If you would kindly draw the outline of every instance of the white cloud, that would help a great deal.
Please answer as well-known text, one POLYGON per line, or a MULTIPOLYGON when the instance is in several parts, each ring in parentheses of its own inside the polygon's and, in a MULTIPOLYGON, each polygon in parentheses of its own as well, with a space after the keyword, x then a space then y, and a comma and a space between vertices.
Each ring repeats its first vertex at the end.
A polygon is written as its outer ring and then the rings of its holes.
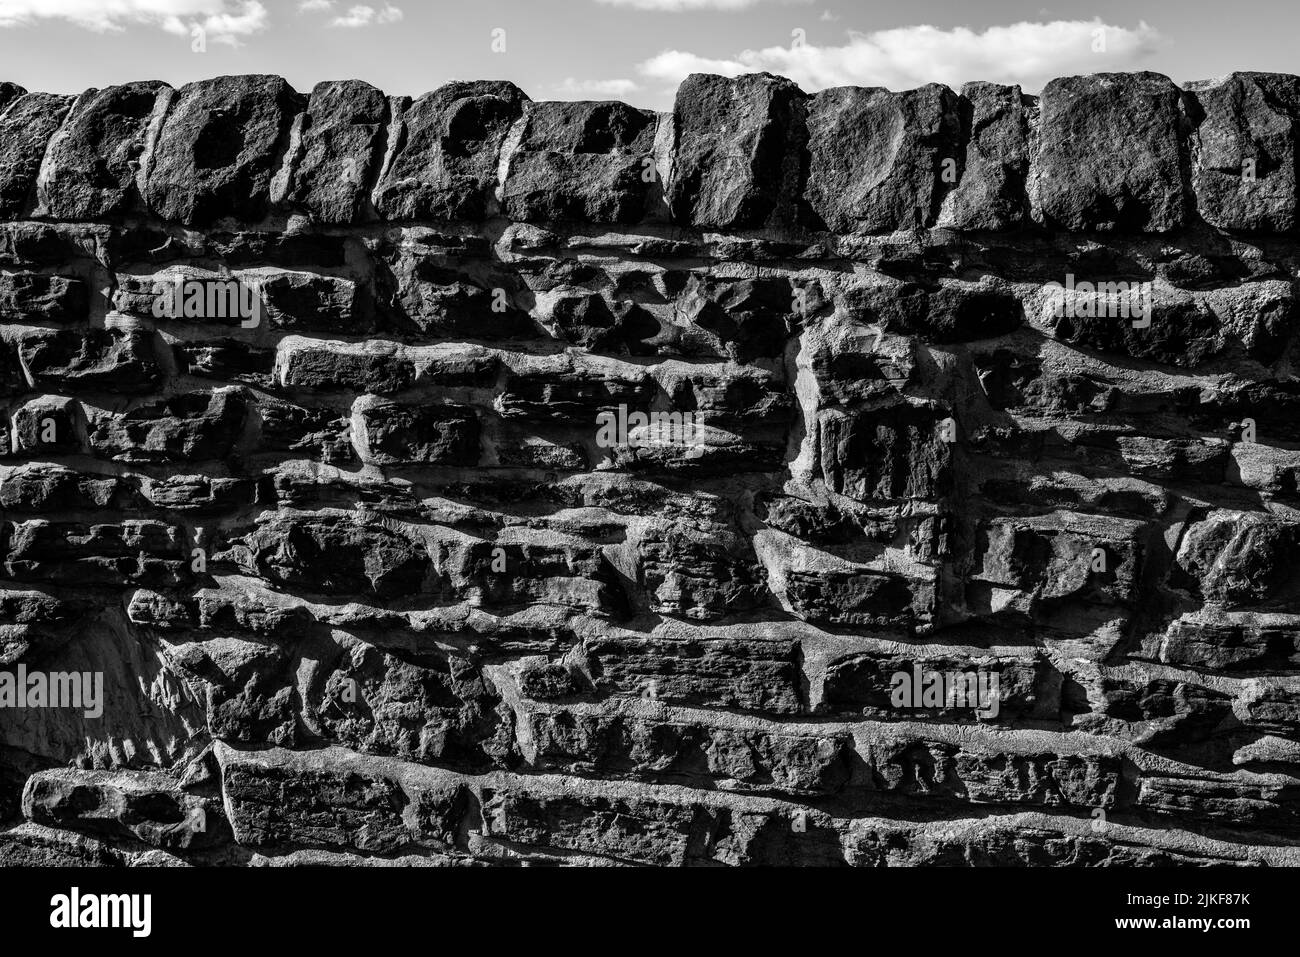
POLYGON ((1127 68, 1155 50, 1163 41, 1159 33, 1143 21, 1133 30, 1096 21, 1023 22, 990 28, 980 33, 960 27, 949 30, 923 25, 867 33, 850 32, 848 42, 840 46, 805 45, 744 50, 730 59, 706 58, 687 51, 667 50, 637 66, 644 77, 675 86, 691 72, 716 73, 729 76, 765 70, 792 78, 808 92, 836 86, 853 85, 908 89, 934 81, 955 87, 966 81, 979 80, 1019 84, 1028 91, 1037 91, 1048 80, 1057 76, 1127 68), (1104 37, 1104 50, 1096 51, 1098 37, 1104 37))
POLYGON ((579 80, 569 77, 552 87, 562 98, 585 99, 617 99, 625 97, 638 90, 640 85, 631 79, 619 78, 600 80, 579 80))
POLYGON ((676 12, 706 10, 719 10, 726 11, 747 9, 765 2, 792 4, 810 3, 814 0, 597 0, 597 2, 607 5, 632 8, 642 10, 676 12))
POLYGON ((298 7, 299 13, 318 12, 328 10, 333 6, 333 0, 300 0, 298 7))
POLYGON ((402 10, 390 4, 385 4, 383 9, 377 11, 374 7, 367 5, 356 5, 349 8, 346 15, 334 18, 329 25, 333 27, 350 28, 358 28, 368 26, 372 24, 386 24, 402 20, 404 15, 402 10))
POLYGON ((238 38, 266 29, 269 17, 266 7, 257 0, 111 0, 0 0, 0 28, 32 25, 42 20, 63 20, 97 32, 119 32, 134 24, 152 26, 180 35, 190 35, 195 28, 201 28, 215 41, 235 44, 238 38))

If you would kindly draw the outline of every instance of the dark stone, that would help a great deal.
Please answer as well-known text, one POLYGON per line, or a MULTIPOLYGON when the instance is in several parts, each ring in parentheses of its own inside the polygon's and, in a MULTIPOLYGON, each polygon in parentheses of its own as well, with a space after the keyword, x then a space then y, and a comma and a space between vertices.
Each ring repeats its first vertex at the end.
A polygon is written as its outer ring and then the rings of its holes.
POLYGON ((649 595, 651 611, 694 620, 710 621, 763 607, 772 603, 766 581, 766 572, 747 541, 732 533, 716 530, 698 533, 678 526, 653 530, 638 546, 639 579, 649 595))
POLYGON ((239 548, 246 554, 249 571, 277 585, 318 594, 354 594, 382 598, 418 595, 432 565, 424 545, 387 528, 358 518, 326 515, 271 518, 249 534, 239 548))
POLYGON ((835 491, 860 501, 918 498, 933 499, 944 495, 950 487, 952 472, 952 444, 943 440, 941 427, 943 415, 927 408, 898 404, 876 411, 847 412, 836 410, 823 413, 819 422, 822 475, 828 486, 835 491))
POLYGON ((684 352, 725 357, 740 362, 748 362, 760 357, 771 357, 781 354, 796 322, 794 293, 788 282, 780 279, 717 279, 692 273, 677 305, 677 314, 687 327, 682 334, 681 348, 684 352))
POLYGON ((95 525, 73 522, 56 522, 34 519, 15 523, 10 530, 4 562, 5 576, 17 581, 115 585, 138 584, 153 587, 167 587, 192 582, 188 543, 182 528, 150 520, 95 525))
POLYGON ((907 578, 896 574, 867 571, 855 572, 806 571, 787 571, 786 596, 794 612, 803 619, 820 625, 912 629, 918 624, 919 612, 929 610, 915 608, 912 588, 907 578))
POLYGON ((37 180, 48 143, 62 122, 74 100, 71 96, 42 93, 27 93, 11 99, 0 114, 0 219, 22 219, 34 204, 37 180))
POLYGON ((249 412, 247 399, 238 390, 224 389, 212 392, 192 392, 145 404, 120 415, 108 417, 96 423, 90 433, 91 450, 98 456, 118 461, 150 463, 228 460, 234 454, 242 436, 249 412))
POLYGON ((905 283, 899 286, 877 287, 854 299, 854 305, 889 332, 917 337, 924 341, 945 344, 1000 337, 1016 330, 1024 322, 1024 307, 1015 295, 990 289, 979 289, 947 284, 929 288, 916 283, 905 283))
POLYGON ((642 373, 634 378, 621 379, 582 369, 573 369, 550 372, 528 372, 509 376, 497 402, 497 407, 504 418, 534 421, 562 421, 589 425, 593 435, 597 429, 599 412, 616 410, 620 406, 644 408, 654 394, 654 382, 642 373))
POLYGON ((720 635, 679 640, 630 635, 590 638, 583 645, 597 688, 606 692, 682 704, 791 714, 801 710, 799 646, 795 640, 773 638, 767 639, 720 635))
POLYGON ((83 330, 66 329, 29 331, 20 342, 20 354, 37 388, 49 391, 100 391, 124 394, 139 394, 153 391, 162 381, 163 373, 156 361, 152 334, 135 329, 94 328, 83 330))
POLYGON ((294 388, 328 391, 352 391, 382 395, 396 393, 409 388, 415 383, 415 366, 410 360, 393 355, 333 351, 325 348, 300 348, 291 353, 283 373, 283 385, 294 388))
POLYGON ((790 80, 765 73, 743 75, 733 79, 707 74, 692 74, 678 87, 673 114, 676 138, 668 200, 674 221, 704 228, 741 229, 797 223, 801 153, 807 138, 804 119, 806 95, 790 80))
POLYGON ((267 213, 271 181, 287 143, 288 127, 305 102, 281 77, 262 75, 228 76, 187 84, 177 91, 167 110, 146 174, 145 198, 151 210, 163 218, 191 226, 208 226, 227 218, 246 223, 259 222, 267 213))
POLYGON ((500 277, 500 285, 492 285, 490 277, 476 277, 426 258, 402 254, 392 266, 392 291, 389 314, 383 321, 384 327, 405 336, 424 338, 431 337, 464 340, 487 340, 536 337, 538 331, 527 313, 517 307, 510 297, 517 281, 512 277, 500 277))
POLYGON ((915 90, 897 94, 880 88, 840 87, 819 92, 808 99, 809 170, 805 195, 813 211, 830 230, 840 233, 876 233, 933 226, 947 187, 942 179, 946 160, 955 172, 961 160, 959 107, 957 95, 945 86, 930 84, 915 90))
POLYGON ((1187 222, 1190 199, 1186 181, 1186 122, 1181 109, 1182 93, 1168 78, 1151 72, 1099 74, 1055 79, 1046 84, 1041 97, 1040 148, 1031 176, 1031 192, 1036 214, 1046 226, 1063 230, 1139 233, 1164 233, 1180 228, 1187 222))
POLYGON ((1300 78, 1285 74, 1235 73, 1218 82, 1190 84, 1188 93, 1205 115, 1197 129, 1200 147, 1193 178, 1199 214, 1210 224, 1223 229, 1277 233, 1293 232, 1297 225, 1297 205, 1300 201, 1300 179, 1297 174, 1297 152, 1300 148, 1300 78))
POLYGON ((161 90, 167 86, 159 81, 142 81, 100 90, 88 90, 78 98, 69 115, 50 142, 38 185, 40 214, 62 220, 94 220, 116 216, 131 211, 138 202, 136 179, 149 121, 161 90))
POLYGON ((480 423, 473 410, 457 404, 408 406, 383 401, 366 406, 359 411, 360 422, 363 429, 368 461, 381 465, 437 465, 470 467, 478 463, 480 423))
POLYGON ((374 203, 380 214, 390 220, 479 220, 487 216, 492 206, 501 147, 508 131, 521 114, 526 95, 509 81, 456 82, 419 97, 394 119, 401 127, 401 144, 374 190, 374 203))
POLYGON ((0 273, 0 320, 33 324, 45 322, 75 322, 87 318, 88 298, 85 284, 78 278, 32 273, 0 273))
POLYGON ((314 86, 309 98, 301 140, 301 156, 295 164, 285 200, 290 206, 303 209, 322 224, 354 224, 373 216, 369 200, 369 192, 382 159, 390 105, 382 92, 364 81, 325 81, 314 86))
POLYGON ((656 126, 656 114, 615 102, 543 102, 530 104, 525 111, 525 128, 517 150, 512 155, 504 189, 504 209, 509 218, 525 222, 572 221, 590 223, 632 224, 641 220, 656 173, 652 158, 656 126))
POLYGON ((946 196, 936 225, 966 231, 996 231, 1012 229, 1025 221, 1028 205, 1026 183, 1030 162, 1029 139, 1029 107, 1019 87, 973 81, 962 86, 959 108, 962 115, 966 149, 959 182, 946 196))

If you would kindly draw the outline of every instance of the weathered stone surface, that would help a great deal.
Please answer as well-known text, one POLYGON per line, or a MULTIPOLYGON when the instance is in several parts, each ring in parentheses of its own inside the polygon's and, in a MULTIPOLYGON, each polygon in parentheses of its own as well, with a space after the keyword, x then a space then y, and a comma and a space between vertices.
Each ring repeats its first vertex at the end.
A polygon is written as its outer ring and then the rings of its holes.
POLYGON ((968 588, 967 603, 991 614, 1028 615, 1043 619, 1060 620, 1059 608, 1072 604, 1089 606, 1088 614, 1075 613, 1075 622, 1087 626, 1093 614, 1125 617, 1125 608, 1138 598, 1138 583, 1144 551, 1141 523, 1120 519, 1102 519, 1092 516, 1062 513, 1036 518, 994 520, 977 535, 983 549, 979 567, 968 588))
MULTIPOLYGON (((168 648, 169 656, 201 697, 205 721, 217 741, 252 746, 298 746, 303 740, 301 719, 293 686, 293 670, 296 663, 292 648, 228 637, 184 645, 180 635, 168 648)), ((163 609, 158 603, 133 602, 132 608, 139 621, 161 636, 171 630, 152 620, 154 612, 168 613, 182 634, 196 618, 200 626, 223 628, 223 635, 232 630, 252 630, 260 624, 261 630, 286 638, 304 625, 301 616, 282 616, 282 620, 254 620, 255 613, 245 608, 243 619, 234 614, 223 614, 201 599, 196 614, 191 607, 163 609)))
POLYGON ((480 426, 473 409, 457 405, 405 406, 389 402, 371 402, 360 407, 357 412, 361 426, 364 459, 378 465, 411 465, 424 464, 470 466, 476 465, 480 455, 479 442, 480 426))
POLYGON ((960 125, 958 97, 949 89, 935 83, 897 94, 880 88, 838 87, 817 93, 808 99, 807 127, 810 158, 805 197, 826 228, 839 233, 876 233, 934 225, 945 190, 944 164, 955 170, 960 162, 960 125))
POLYGON ((361 353, 319 348, 304 347, 291 350, 282 363, 281 382, 291 388, 363 392, 385 395, 402 391, 414 385, 416 374, 414 362, 392 353, 361 353))
POLYGON ((1220 671, 1251 670, 1262 667, 1277 667, 1291 669, 1300 650, 1292 636, 1291 630, 1284 621, 1273 624, 1251 620, 1237 620, 1211 607, 1200 613, 1182 617, 1170 623, 1161 639, 1158 660, 1167 664, 1220 671))
POLYGON ((1058 339, 1083 347, 1188 369, 1241 352, 1264 362, 1278 352, 1295 308, 1291 291, 1262 282, 1250 283, 1210 296, 1199 296, 1177 290, 1153 288, 1142 294, 1146 304, 1136 307, 1133 297, 1104 292, 1074 298, 1069 306, 1051 308, 1046 321, 1058 339), (1127 299, 1130 304, 1125 315, 1121 304, 1127 299))
POLYGON ((85 318, 87 307, 87 295, 84 283, 77 278, 29 273, 10 273, 0 275, 0 319, 27 323, 48 322, 72 322, 85 318))
POLYGON ((908 719, 935 718, 945 721, 972 720, 977 709, 974 705, 963 707, 956 700, 945 700, 937 707, 922 707, 924 700, 906 711, 898 711, 893 702, 897 674, 912 677, 918 668, 923 676, 931 674, 994 674, 998 675, 997 714, 987 717, 1005 722, 1022 718, 1054 719, 1060 708, 1061 676, 1044 659, 1037 655, 1012 658, 948 655, 925 653, 913 655, 876 653, 845 656, 832 662, 824 673, 819 710, 830 714, 851 712, 882 720, 903 717, 908 719))
POLYGON ((1019 87, 972 81, 961 88, 959 106, 966 143, 965 155, 958 183, 946 196, 936 225, 968 231, 1011 229, 1022 223, 1027 213, 1026 181, 1030 162, 1029 137, 1029 107, 1019 87))
MULTIPOLYGON (((52 653, 67 645, 75 636, 75 631, 94 610, 88 601, 73 599, 37 590, 10 588, 0 593, 0 610, 4 615, 4 624, 0 626, 0 666, 11 667, 26 660, 34 653, 52 653)), ((16 813, 23 780, 42 765, 33 755, 22 755, 5 753, 6 789, 16 784, 12 811, 16 813)))
POLYGON ((269 206, 271 180, 286 144, 289 125, 304 101, 281 77, 249 74, 196 82, 180 87, 168 107, 145 177, 144 197, 150 209, 162 218, 193 226, 208 226, 227 217, 246 222, 260 221, 269 206))
POLYGON ((325 682, 318 710, 321 727, 330 738, 363 753, 398 756, 403 760, 472 770, 512 763, 511 728, 496 689, 475 662, 457 656, 421 655, 398 657, 367 645, 355 644, 347 650, 325 682))
POLYGON ((89 511, 107 508, 123 509, 138 504, 129 484, 116 477, 87 475, 60 466, 47 464, 31 464, 7 471, 4 482, 0 486, 0 506, 12 512, 46 513, 60 510, 89 511))
POLYGON ((24 88, 8 81, 0 81, 0 111, 11 101, 27 92, 24 88))
POLYGON ((226 460, 232 455, 241 439, 248 413, 247 399, 237 390, 224 389, 211 392, 196 392, 177 395, 169 399, 144 404, 119 416, 105 417, 94 423, 89 433, 90 447, 94 454, 119 461, 136 462, 172 462, 226 460))
POLYGON ((38 185, 38 214, 64 220, 92 220, 130 212, 138 201, 136 177, 150 119, 164 84, 158 81, 145 81, 83 92, 49 144, 38 185))
POLYGON ((1186 182, 1186 122, 1182 112, 1180 91, 1166 76, 1147 72, 1059 78, 1046 84, 1041 95, 1040 146, 1031 174, 1031 194, 1036 216, 1049 226, 1057 229, 1163 233, 1177 229, 1187 221, 1189 200, 1186 182))
POLYGON ((898 336, 871 329, 869 325, 876 318, 871 307, 885 305, 886 312, 892 309, 883 293, 873 293, 866 290, 852 290, 845 295, 846 305, 855 321, 827 331, 826 337, 814 341, 811 367, 819 390, 829 404, 846 405, 855 400, 876 400, 895 397, 916 380, 918 360, 917 343, 905 336, 898 336))
POLYGON ((289 331, 310 330, 328 334, 358 335, 368 331, 362 323, 355 284, 351 281, 305 273, 282 272, 256 281, 256 287, 270 322, 275 328, 289 331))
POLYGON ((505 215, 523 222, 569 221, 626 224, 638 222, 643 215, 652 184, 658 180, 652 157, 656 127, 656 115, 618 102, 541 102, 527 105, 523 135, 512 157, 503 190, 505 215))
POLYGON ((280 400, 264 398, 260 401, 258 410, 260 418, 256 443, 251 450, 260 453, 291 453, 294 458, 306 457, 315 458, 327 463, 346 463, 355 461, 357 456, 349 434, 351 424, 346 412, 328 408, 311 408, 280 400))
POLYGON ((560 298, 552 305, 550 321, 555 325, 559 338, 570 343, 613 354, 624 352, 636 355, 652 353, 656 349, 650 341, 660 337, 663 330, 660 321, 642 306, 630 301, 609 302, 599 294, 578 294, 560 298))
POLYGON ((464 787, 451 780, 404 777, 385 762, 371 762, 338 750, 300 755, 278 749, 264 752, 241 752, 229 747, 219 747, 216 752, 222 766, 223 783, 236 841, 247 846, 292 846, 345 848, 365 853, 390 853, 421 838, 448 839, 455 833, 467 799, 464 787))
POLYGON ((692 413, 701 422, 731 425, 784 425, 795 417, 794 398, 787 389, 786 383, 776 375, 760 370, 747 368, 720 372, 692 369, 679 375, 668 375, 661 379, 664 390, 672 396, 674 409, 692 413))
POLYGON ((501 147, 513 123, 521 114, 526 95, 511 83, 503 81, 457 82, 445 85, 416 99, 393 121, 400 124, 401 144, 375 187, 373 197, 378 212, 390 220, 484 219, 491 207, 501 147))
POLYGON ((391 296, 386 297, 387 311, 382 318, 385 327, 401 335, 423 338, 442 337, 460 340, 530 338, 537 333, 528 315, 511 301, 510 293, 515 281, 492 276, 477 276, 456 268, 440 266, 437 261, 402 250, 391 260, 390 271, 391 296))
POLYGON ((67 454, 80 451, 82 447, 80 407, 74 400, 51 397, 42 397, 28 402, 13 412, 12 454, 25 456, 67 454))
POLYGON ((1019 298, 1007 292, 945 283, 931 289, 911 282, 862 291, 853 297, 853 306, 866 319, 878 322, 886 332, 917 337, 923 341, 944 344, 998 337, 1013 332, 1024 320, 1024 310, 1019 298))
POLYGON ((670 117, 614 103, 533 103, 507 82, 454 83, 413 103, 353 80, 321 84, 308 100, 268 76, 112 87, 71 100, 0 85, 0 865, 81 865, 1300 866, 1300 741, 1300 396, 1296 381, 1295 78, 1245 73, 1181 90, 1139 73, 1055 80, 1039 101, 1010 86, 804 92, 775 76, 691 77, 670 117), (258 311, 156 315, 157 285, 183 277, 253 288, 258 311), (20 674, 102 676, 103 700, 74 707, 11 705, 11 679, 20 674))
POLYGON ((7 528, 6 550, 3 565, 7 577, 17 581, 40 582, 121 584, 127 582, 158 586, 172 585, 192 580, 186 537, 182 529, 155 521, 128 521, 117 524, 89 525, 71 522, 56 522, 34 519, 15 523, 7 528))
POLYGON ((453 569, 453 585, 473 602, 494 609, 502 606, 552 604, 572 607, 596 614, 625 617, 627 602, 616 576, 599 547, 551 540, 525 542, 470 543, 453 569))
POLYGON ((19 219, 34 205, 37 179, 46 149, 52 136, 62 122, 73 102, 74 97, 43 93, 26 93, 11 99, 0 115, 0 218, 19 219))
POLYGON ((83 253, 76 243, 74 237, 52 225, 33 222, 0 223, 0 263, 6 267, 56 266, 66 261, 78 259, 83 253))
POLYGON ((647 590, 651 611, 696 620, 712 620, 760 608, 770 601, 765 582, 765 572, 742 537, 720 528, 696 533, 676 527, 652 529, 639 543, 640 583, 647 590))
POLYGON ((1014 804, 1113 808, 1121 776, 1120 760, 1107 754, 1060 754, 1048 752, 1002 755, 944 742, 920 740, 874 743, 863 756, 870 769, 874 785, 885 794, 903 793, 933 801, 954 800, 973 803, 1014 804))
POLYGON ((131 858, 112 846, 84 835, 25 823, 18 827, 0 833, 0 865, 8 867, 72 867, 83 868, 120 867, 128 864, 131 858))
POLYGON ((275 518, 261 524, 237 546, 239 561, 253 573, 285 587, 306 587, 318 593, 342 593, 389 597, 418 593, 431 565, 425 546, 383 526, 374 526, 344 514, 275 518))
POLYGON ((1254 779, 1231 779, 1151 777, 1143 780, 1137 803, 1142 808, 1181 817, 1200 818, 1220 823, 1265 830, 1293 830, 1297 822, 1297 790, 1294 777, 1263 777, 1254 779))
POLYGON ((708 228, 753 228, 779 224, 794 225, 797 213, 799 154, 807 138, 804 119, 806 97, 791 81, 765 73, 743 75, 732 79, 706 74, 691 74, 678 89, 673 114, 676 138, 668 200, 673 216, 678 222, 708 228))
POLYGON ((172 778, 165 775, 136 772, 112 772, 61 769, 34 774, 28 779, 23 797, 23 815, 34 823, 135 840, 164 849, 187 849, 217 843, 227 834, 218 803, 185 793, 172 778))
POLYGON ((576 793, 569 795, 534 791, 522 785, 490 791, 483 815, 490 835, 515 843, 576 851, 602 858, 660 866, 681 866, 688 862, 701 809, 661 800, 576 793))
POLYGON ((381 162, 387 123, 389 119, 389 103, 381 91, 367 83, 353 80, 321 82, 314 87, 309 97, 301 139, 301 157, 295 165, 285 200, 290 206, 303 208, 318 222, 330 224, 348 224, 364 221, 369 208, 369 191, 381 162))
POLYGON ((37 388, 52 390, 102 391, 125 394, 137 394, 153 391, 161 382, 163 373, 156 360, 152 335, 139 329, 94 328, 80 331, 71 329, 31 331, 24 336, 19 347, 20 356, 37 388))
POLYGON ((677 302, 676 319, 686 328, 682 335, 681 347, 686 353, 726 357, 741 362, 781 354, 794 324, 795 297, 788 284, 777 279, 722 281, 693 274, 677 302))
POLYGON ((602 777, 627 777, 657 781, 692 780, 731 789, 816 794, 836 793, 849 779, 849 741, 832 735, 800 735, 663 720, 562 709, 528 714, 533 754, 532 763, 539 768, 602 777))
POLYGON ((1300 549, 1300 525, 1266 516, 1217 510, 1185 530, 1176 558, 1179 582, 1203 599, 1226 608, 1264 606, 1273 597, 1290 590, 1295 580, 1295 561, 1300 549))
POLYGON ((1059 817, 1030 813, 913 825, 873 819, 855 827, 845 840, 845 858, 855 866, 896 867, 1164 867, 1259 866, 1246 848, 1208 843, 1197 847, 1162 843, 1154 830, 1136 830, 1134 845, 1118 843, 1083 829, 1091 822, 1083 821, 1076 827, 1059 817))
POLYGON ((619 635, 588 639, 583 648, 597 687, 608 692, 707 706, 788 713, 800 710, 798 643, 784 639, 754 639, 723 635, 679 640, 619 635))
POLYGON ((1118 451, 1134 475, 1176 481, 1198 481, 1218 484, 1224 480, 1230 454, 1227 445, 1185 440, 1165 440, 1136 436, 1117 439, 1118 451))
POLYGON ((933 410, 908 404, 897 404, 875 412, 844 412, 833 410, 823 413, 820 422, 821 471, 827 486, 837 492, 859 500, 910 498, 933 498, 945 494, 951 479, 951 442, 945 440, 943 425, 945 417, 933 410))
POLYGON ((1292 685, 1284 679, 1272 678, 1255 678, 1246 683, 1240 696, 1234 704, 1234 711, 1247 726, 1267 734, 1282 735, 1294 738, 1300 730, 1300 697, 1292 685))
POLYGON ((583 368, 510 375, 494 405, 504 418, 534 421, 564 420, 590 423, 593 432, 597 429, 599 412, 616 410, 621 406, 644 408, 653 394, 655 384, 644 374, 631 372, 618 374, 583 368))
POLYGON ((1235 73, 1219 81, 1189 85, 1191 96, 1204 115, 1197 129, 1200 150, 1193 175, 1198 211, 1208 224, 1225 229, 1279 233, 1292 232, 1297 224, 1297 205, 1300 201, 1300 181, 1297 170, 1298 125, 1300 121, 1300 77, 1276 74, 1235 73))
POLYGON ((269 385, 272 380, 276 355, 273 349, 255 346, 229 337, 191 343, 178 343, 172 348, 178 370, 188 375, 221 381, 246 382, 262 386, 269 385))
POLYGON ((786 574, 785 595, 793 612, 804 620, 828 627, 859 627, 916 629, 930 621, 933 605, 933 588, 924 583, 911 581, 905 576, 868 570, 845 572, 823 570, 813 571, 792 570, 786 574))

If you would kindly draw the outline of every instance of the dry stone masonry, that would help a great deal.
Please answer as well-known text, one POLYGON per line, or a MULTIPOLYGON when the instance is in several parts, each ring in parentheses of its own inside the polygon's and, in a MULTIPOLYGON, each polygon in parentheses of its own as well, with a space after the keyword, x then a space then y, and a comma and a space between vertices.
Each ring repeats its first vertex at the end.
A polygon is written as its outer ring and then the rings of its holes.
POLYGON ((1300 395, 1298 330, 1300 78, 1246 73, 1184 87, 1148 72, 1055 79, 1036 98, 999 84, 806 92, 775 75, 690 76, 668 115, 610 102, 535 102, 509 82, 455 82, 412 100, 346 80, 299 93, 277 76, 223 77, 179 88, 149 81, 66 96, 0 87, 0 863, 855 865, 1300 864, 1300 395))

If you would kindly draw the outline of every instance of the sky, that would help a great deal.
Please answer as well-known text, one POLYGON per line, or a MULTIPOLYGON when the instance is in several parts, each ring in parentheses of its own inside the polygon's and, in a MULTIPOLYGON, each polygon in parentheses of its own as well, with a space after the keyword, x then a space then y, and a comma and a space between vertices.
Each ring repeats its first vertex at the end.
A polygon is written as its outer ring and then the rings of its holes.
POLYGON ((766 70, 792 77, 808 92, 839 85, 882 86, 900 91, 936 80, 954 87, 975 79, 1018 84, 1031 93, 1053 76, 1106 71, 1155 70, 1181 83, 1246 69, 1300 74, 1300 5, 1293 0, 1235 0, 1227 5, 1200 0, 1094 0, 1055 7, 1017 0, 577 0, 371 0, 0 0, 0 78, 37 91, 70 93, 132 80, 161 79, 175 85, 223 74, 276 72, 304 93, 321 80, 359 78, 393 94, 416 96, 453 79, 508 79, 535 99, 619 99, 644 108, 670 110, 675 87, 689 72, 738 73, 766 70))

